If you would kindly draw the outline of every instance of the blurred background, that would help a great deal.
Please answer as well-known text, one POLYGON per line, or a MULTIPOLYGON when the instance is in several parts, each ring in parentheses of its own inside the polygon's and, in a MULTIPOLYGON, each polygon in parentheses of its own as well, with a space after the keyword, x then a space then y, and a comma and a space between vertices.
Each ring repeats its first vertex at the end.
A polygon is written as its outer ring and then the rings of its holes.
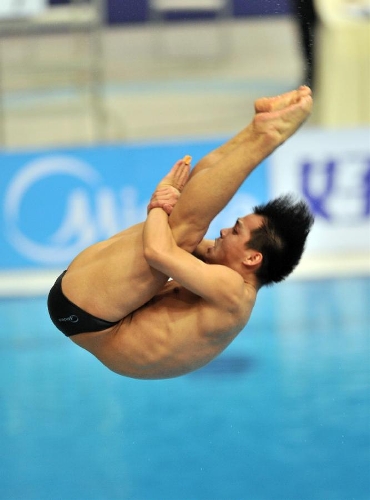
POLYGON ((42 500, 369 500, 370 488, 370 3, 366 0, 0 0, 0 377, 0 497, 5 500, 42 500), (310 85, 314 93, 314 113, 304 127, 256 170, 209 229, 210 238, 257 204, 288 191, 305 199, 317 219, 301 264, 286 283, 261 292, 253 317, 236 341, 216 360, 195 373, 175 380, 148 382, 119 378, 57 332, 48 318, 45 303, 50 285, 76 254, 85 247, 145 218, 145 207, 158 180, 178 158, 191 153, 194 162, 243 128, 252 118, 255 98, 283 93, 303 84, 310 85))
POLYGON ((0 13, 1 57, 1 141, 5 148, 33 147, 125 141, 165 137, 204 136, 234 132, 244 126, 251 115, 255 97, 287 91, 304 82, 315 88, 318 100, 314 117, 317 124, 340 126, 368 125, 370 117, 369 78, 369 6, 365 0, 331 0, 315 3, 308 0, 257 1, 231 0, 184 1, 144 0, 49 0, 51 5, 45 0, 3 0, 0 13))

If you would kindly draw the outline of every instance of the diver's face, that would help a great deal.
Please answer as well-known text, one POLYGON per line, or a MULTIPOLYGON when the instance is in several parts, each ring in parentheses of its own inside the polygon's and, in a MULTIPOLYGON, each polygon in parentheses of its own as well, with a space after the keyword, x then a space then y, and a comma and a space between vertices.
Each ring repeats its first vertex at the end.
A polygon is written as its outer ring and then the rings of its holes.
POLYGON ((263 222, 263 217, 255 214, 251 214, 237 219, 233 227, 220 230, 220 237, 216 239, 213 247, 208 248, 206 258, 207 263, 226 265, 229 267, 233 267, 235 263, 243 261, 248 250, 247 245, 251 238, 252 232, 262 226, 263 222))

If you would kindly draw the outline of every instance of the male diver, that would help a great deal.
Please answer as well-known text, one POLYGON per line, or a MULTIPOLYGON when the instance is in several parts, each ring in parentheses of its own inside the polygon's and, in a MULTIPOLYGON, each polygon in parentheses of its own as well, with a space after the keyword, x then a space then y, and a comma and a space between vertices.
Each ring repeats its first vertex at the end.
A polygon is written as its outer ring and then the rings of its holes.
POLYGON ((146 222, 135 225, 106 240, 90 246, 77 256, 51 289, 48 300, 49 313, 54 324, 75 343, 89 351, 111 370, 125 376, 143 379, 159 379, 179 376, 201 367, 222 352, 245 326, 251 314, 258 291, 262 286, 283 280, 299 262, 313 219, 305 203, 285 196, 255 208, 253 213, 238 219, 233 227, 221 230, 220 237, 213 241, 203 239, 211 221, 226 205, 249 174, 269 155, 295 132, 309 116, 312 106, 311 90, 307 87, 300 88, 277 97, 258 99, 255 103, 255 115, 251 123, 233 138, 204 157, 190 173, 189 159, 180 160, 158 186, 151 200, 146 222))

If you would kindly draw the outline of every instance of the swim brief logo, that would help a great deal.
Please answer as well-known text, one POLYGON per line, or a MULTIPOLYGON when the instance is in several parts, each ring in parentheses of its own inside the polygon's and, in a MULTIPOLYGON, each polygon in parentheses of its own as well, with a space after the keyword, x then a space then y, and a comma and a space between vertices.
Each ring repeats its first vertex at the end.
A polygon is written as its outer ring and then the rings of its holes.
POLYGON ((79 320, 78 316, 74 315, 70 315, 69 317, 63 318, 59 318, 58 321, 61 322, 66 322, 77 323, 79 320))

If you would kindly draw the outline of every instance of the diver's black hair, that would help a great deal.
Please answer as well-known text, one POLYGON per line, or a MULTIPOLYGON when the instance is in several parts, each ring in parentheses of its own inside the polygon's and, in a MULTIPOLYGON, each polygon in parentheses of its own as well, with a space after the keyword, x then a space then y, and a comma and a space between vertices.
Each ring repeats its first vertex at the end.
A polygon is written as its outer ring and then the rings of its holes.
POLYGON ((306 239, 313 224, 314 219, 307 205, 304 201, 295 201, 291 195, 285 195, 277 198, 265 204, 254 207, 253 212, 263 217, 264 221, 263 225, 259 228, 253 231, 248 246, 262 253, 263 257, 262 263, 256 273, 258 279, 261 286, 280 282, 286 278, 298 264, 305 248, 306 239))

